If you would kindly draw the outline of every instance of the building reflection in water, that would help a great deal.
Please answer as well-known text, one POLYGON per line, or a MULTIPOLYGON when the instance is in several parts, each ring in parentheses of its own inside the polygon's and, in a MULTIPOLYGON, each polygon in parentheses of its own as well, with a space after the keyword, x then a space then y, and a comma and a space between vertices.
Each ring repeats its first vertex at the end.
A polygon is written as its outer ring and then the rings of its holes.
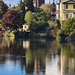
POLYGON ((29 48, 29 41, 25 40, 27 41, 23 41, 23 47, 24 49, 27 48, 25 49, 29 48))
POLYGON ((75 73, 75 46, 72 44, 66 43, 62 43, 59 45, 56 40, 50 41, 51 40, 42 39, 38 39, 22 40, 16 40, 12 39, 12 40, 9 38, 2 38, 4 39, 0 39, 0 68, 1 68, 3 64, 4 68, 8 68, 6 69, 12 73, 15 70, 13 69, 18 69, 15 67, 19 67, 18 70, 23 73, 21 74, 19 75, 26 74, 41 75, 74 75, 75 73))
POLYGON ((75 75, 75 46, 70 44, 65 44, 61 45, 61 75, 75 75))

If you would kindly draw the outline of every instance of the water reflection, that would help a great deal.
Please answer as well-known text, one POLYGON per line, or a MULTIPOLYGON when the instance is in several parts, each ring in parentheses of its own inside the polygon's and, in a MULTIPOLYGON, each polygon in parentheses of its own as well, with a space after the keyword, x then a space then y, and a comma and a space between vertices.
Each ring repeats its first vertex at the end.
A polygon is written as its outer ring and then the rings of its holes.
POLYGON ((8 37, 4 38, 1 38, 0 41, 0 74, 3 75, 28 75, 26 74, 31 75, 71 75, 75 74, 75 45, 73 42, 72 44, 66 43, 59 44, 56 40, 51 41, 46 39, 32 39, 24 40, 22 39, 16 40, 12 38, 7 38, 8 37))
POLYGON ((65 74, 70 75, 71 75, 75 74, 75 49, 74 45, 70 44, 63 44, 61 47, 61 74, 63 75, 67 75, 65 74))

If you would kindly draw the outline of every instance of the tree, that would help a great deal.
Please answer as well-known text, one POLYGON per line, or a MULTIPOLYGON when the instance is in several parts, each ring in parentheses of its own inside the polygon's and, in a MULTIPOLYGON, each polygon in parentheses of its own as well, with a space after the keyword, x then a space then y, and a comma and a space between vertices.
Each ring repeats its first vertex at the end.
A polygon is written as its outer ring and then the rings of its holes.
POLYGON ((51 9, 51 3, 47 4, 41 4, 43 5, 39 8, 42 8, 44 12, 46 15, 46 20, 50 20, 51 18, 50 7, 51 9))
POLYGON ((1 25, 4 27, 9 27, 13 29, 18 29, 16 28, 21 27, 22 23, 22 22, 20 18, 22 16, 18 13, 19 12, 14 10, 10 10, 8 11, 4 14, 2 19, 1 20, 1 25))
POLYGON ((18 7, 19 12, 21 15, 21 19, 24 24, 25 20, 24 22, 25 15, 25 11, 26 13, 25 8, 25 3, 21 0, 20 0, 18 5, 19 9, 18 7))
POLYGON ((63 28, 62 29, 65 35, 69 35, 71 32, 75 31, 75 18, 71 18, 67 19, 67 21, 63 24, 63 28))
POLYGON ((33 13, 32 15, 31 11, 28 11, 25 15, 25 20, 28 25, 32 24, 30 23, 34 20, 33 13))
POLYGON ((29 11, 25 14, 25 20, 26 22, 29 26, 30 31, 32 34, 35 33, 45 33, 47 31, 47 27, 49 27, 49 25, 46 21, 45 23, 45 15, 42 9, 37 9, 33 12, 29 11))
POLYGON ((46 19, 45 20, 46 16, 42 9, 40 8, 38 8, 36 9, 35 10, 32 14, 33 14, 36 21, 45 21, 46 19))
POLYGON ((29 27, 30 31, 32 34, 41 33, 47 33, 47 29, 49 26, 50 25, 46 22, 44 21, 40 21, 36 22, 38 21, 33 21, 30 25, 29 27))
POLYGON ((28 7, 28 11, 32 11, 33 13, 34 9, 33 0, 27 0, 26 6, 28 7))
POLYGON ((34 11, 33 0, 22 0, 24 1, 20 0, 18 5, 19 9, 18 9, 21 14, 21 18, 24 24, 25 20, 24 22, 25 14, 27 11, 32 11, 33 12, 34 11))
POLYGON ((28 11, 25 15, 25 19, 24 19, 29 26, 33 20, 34 22, 34 20, 37 21, 45 21, 45 14, 42 9, 36 9, 35 12, 28 11))
POLYGON ((8 8, 8 6, 1 0, 0 1, 0 19, 1 19, 3 14, 6 12, 7 12, 8 8))

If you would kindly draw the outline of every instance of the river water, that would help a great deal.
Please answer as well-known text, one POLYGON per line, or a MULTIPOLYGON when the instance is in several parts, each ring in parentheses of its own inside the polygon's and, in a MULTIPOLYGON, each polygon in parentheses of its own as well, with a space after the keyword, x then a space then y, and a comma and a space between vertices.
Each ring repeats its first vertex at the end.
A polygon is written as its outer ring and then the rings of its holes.
POLYGON ((11 37, 12 38, 7 38, 7 37, 5 38, 0 38, 0 75, 75 75, 75 48, 74 43, 60 43, 55 40, 39 39, 30 39, 24 40, 26 39, 20 39, 16 40, 11 37))

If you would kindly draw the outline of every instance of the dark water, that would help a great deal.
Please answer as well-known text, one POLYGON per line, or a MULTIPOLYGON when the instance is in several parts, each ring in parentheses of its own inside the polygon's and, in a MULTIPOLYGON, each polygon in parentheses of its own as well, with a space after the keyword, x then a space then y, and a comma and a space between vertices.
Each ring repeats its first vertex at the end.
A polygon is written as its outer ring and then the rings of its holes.
POLYGON ((12 38, 0 38, 0 75, 75 75, 75 49, 74 44, 68 43, 59 43, 55 40, 52 41, 44 39, 37 39, 21 40, 15 40, 12 38))

